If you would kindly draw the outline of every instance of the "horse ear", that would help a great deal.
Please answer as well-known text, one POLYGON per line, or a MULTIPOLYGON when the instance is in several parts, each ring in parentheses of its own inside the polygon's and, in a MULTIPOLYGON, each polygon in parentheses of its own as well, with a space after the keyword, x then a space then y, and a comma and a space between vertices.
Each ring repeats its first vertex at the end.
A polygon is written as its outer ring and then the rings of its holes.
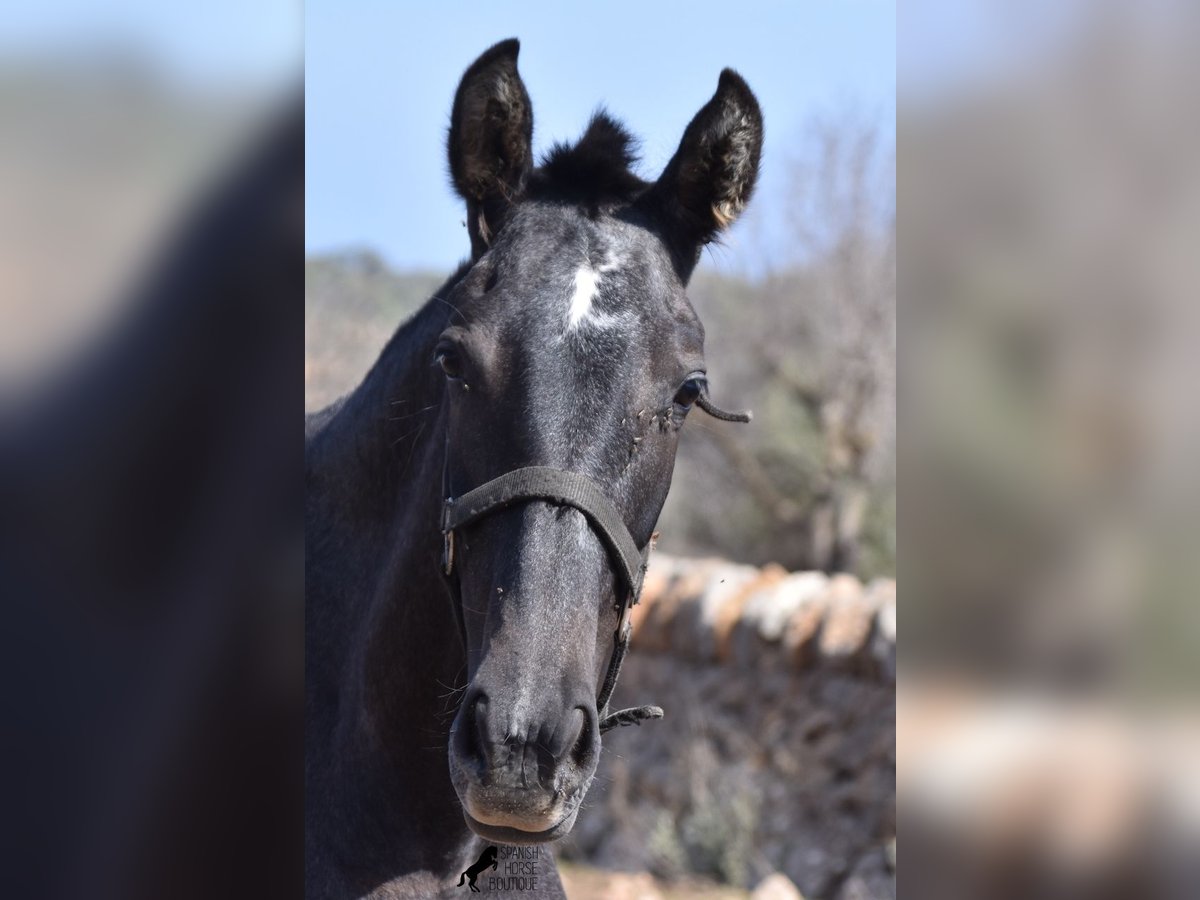
POLYGON ((728 68, 722 71, 715 94, 690 122, 675 154, 645 198, 666 226, 668 239, 674 246, 681 261, 685 280, 697 262, 702 246, 712 241, 735 221, 749 201, 757 179, 764 131, 760 107, 748 84, 735 72, 728 68))
POLYGON ((532 166, 532 109, 529 97, 517 69, 519 40, 509 39, 493 46, 479 57, 465 72, 455 95, 448 141, 449 164, 454 187, 466 202, 473 257, 477 258, 484 253, 503 223, 512 202, 522 191, 532 166))

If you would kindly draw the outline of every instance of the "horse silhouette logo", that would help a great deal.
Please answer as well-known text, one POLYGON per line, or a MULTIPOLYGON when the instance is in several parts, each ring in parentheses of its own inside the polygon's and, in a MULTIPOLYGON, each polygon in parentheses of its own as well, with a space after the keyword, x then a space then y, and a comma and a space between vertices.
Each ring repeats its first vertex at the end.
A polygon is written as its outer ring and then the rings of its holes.
POLYGON ((457 886, 463 886, 466 879, 470 890, 474 892, 481 892, 476 883, 478 876, 488 868, 495 870, 498 866, 498 847, 489 845, 482 853, 477 861, 462 873, 457 886))

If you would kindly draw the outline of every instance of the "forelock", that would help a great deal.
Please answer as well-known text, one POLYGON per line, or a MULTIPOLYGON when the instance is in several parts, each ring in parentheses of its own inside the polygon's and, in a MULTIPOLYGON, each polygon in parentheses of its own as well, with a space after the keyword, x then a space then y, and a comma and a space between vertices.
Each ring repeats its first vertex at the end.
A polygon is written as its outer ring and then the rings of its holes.
POLYGON ((636 140, 622 125, 602 109, 593 115, 583 136, 574 144, 558 143, 549 150, 530 180, 528 196, 535 199, 578 203, 594 213, 602 208, 629 204, 649 186, 631 170, 638 158, 636 140))

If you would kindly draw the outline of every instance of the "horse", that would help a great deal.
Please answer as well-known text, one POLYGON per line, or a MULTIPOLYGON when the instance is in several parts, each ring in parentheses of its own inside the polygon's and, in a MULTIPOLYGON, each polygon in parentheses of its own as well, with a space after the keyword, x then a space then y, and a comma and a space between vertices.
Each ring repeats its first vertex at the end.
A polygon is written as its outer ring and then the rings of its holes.
MULTIPOLYGON (((356 390, 306 420, 306 882, 309 898, 453 896, 455 875, 488 844, 547 845, 570 833, 599 762, 601 729, 662 714, 651 706, 607 716, 607 700, 628 639, 628 613, 673 472, 679 432, 694 407, 721 416, 709 400, 703 353, 704 329, 685 292, 702 249, 729 226, 745 208, 757 179, 763 134, 760 106, 742 76, 726 68, 657 181, 635 175, 635 144, 628 130, 601 107, 576 142, 555 145, 534 165, 531 100, 517 68, 516 39, 495 44, 466 69, 453 99, 447 146, 452 185, 465 203, 470 256, 421 309, 397 330, 356 390)), ((537 888, 520 896, 563 897, 549 846, 539 847, 537 888)))
POLYGON ((461 873, 457 886, 461 887, 466 882, 472 892, 482 892, 476 885, 477 879, 480 874, 489 868, 496 870, 498 866, 498 848, 493 845, 485 848, 477 861, 461 873))

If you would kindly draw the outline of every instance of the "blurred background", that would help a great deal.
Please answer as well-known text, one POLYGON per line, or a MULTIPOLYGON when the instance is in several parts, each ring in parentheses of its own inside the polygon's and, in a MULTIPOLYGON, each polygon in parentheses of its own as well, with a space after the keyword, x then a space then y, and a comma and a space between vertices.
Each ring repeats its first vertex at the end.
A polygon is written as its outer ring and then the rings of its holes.
POLYGON ((641 139, 640 175, 653 181, 673 154, 689 120, 711 95, 722 67, 736 68, 756 92, 766 117, 766 139, 759 187, 744 219, 705 254, 687 292, 706 327, 706 356, 715 402, 756 413, 750 427, 689 418, 660 530, 662 536, 616 703, 662 702, 671 722, 609 736, 597 783, 572 835, 558 847, 572 898, 731 897, 894 898, 896 437, 895 11, 889 3, 759 5, 731 16, 727 4, 687 4, 606 3, 602 15, 551 3, 433 8, 315 2, 306 9, 305 408, 317 410, 357 385, 395 329, 427 300, 469 251, 463 211, 446 175, 445 136, 451 102, 463 70, 482 50, 511 35, 521 39, 520 71, 533 100, 535 152, 580 136, 593 109, 603 104, 641 139))
POLYGON ((131 0, 51 3, 7 5, 0 28, 0 617, 0 793, 4 824, 0 871, 5 896, 79 898, 297 896, 302 890, 303 581, 301 413, 303 143, 301 90, 302 15, 291 1, 183 6, 131 0))
POLYGON ((1138 2, 1028 4, 915 2, 906 5, 899 32, 900 207, 903 236, 901 467, 906 639, 900 665, 898 769, 905 856, 898 873, 903 894, 916 897, 1193 897, 1200 882, 1200 733, 1196 699, 1200 633, 1197 486, 1200 276, 1200 106, 1197 102, 1200 12, 1194 3, 1138 2))

